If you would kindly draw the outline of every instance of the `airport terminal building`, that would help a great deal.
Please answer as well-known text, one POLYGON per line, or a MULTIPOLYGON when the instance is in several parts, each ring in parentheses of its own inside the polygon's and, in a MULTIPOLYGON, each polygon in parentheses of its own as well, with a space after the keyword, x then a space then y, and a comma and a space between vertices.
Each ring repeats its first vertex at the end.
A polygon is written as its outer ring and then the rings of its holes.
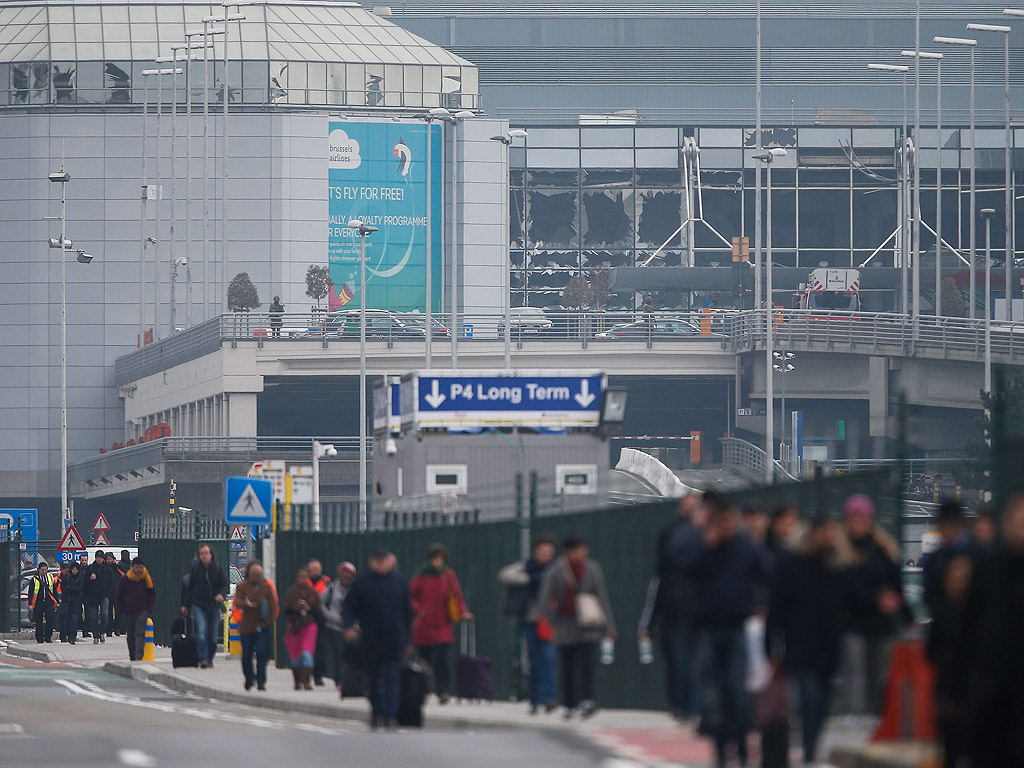
MULTIPOLYGON (((514 306, 561 308, 563 288, 579 272, 643 268, 650 275, 611 295, 609 308, 637 308, 649 294, 656 309, 730 305, 731 293, 688 290, 685 271, 661 278, 662 268, 731 268, 731 238, 754 235, 755 8, 753 3, 634 0, 618 4, 528 0, 511 7, 496 0, 401 0, 367 4, 290 0, 235 6, 175 0, 0 0, 0 358, 0 505, 57 510, 60 494, 61 251, 47 240, 66 238, 69 459, 73 464, 133 438, 174 411, 176 435, 353 434, 337 424, 256 422, 249 392, 239 394, 235 409, 216 387, 142 417, 125 411, 132 394, 115 377, 115 360, 178 329, 208 323, 227 309, 227 286, 240 271, 248 273, 264 309, 277 294, 289 312, 313 312, 305 277, 310 266, 327 266, 332 283, 324 308, 358 302, 356 237, 345 225, 350 216, 386 216, 389 227, 367 246, 376 275, 366 288, 369 307, 422 312, 430 250, 431 307, 448 312, 453 291, 466 315, 498 315, 508 293, 514 306), (66 231, 61 233, 61 185, 46 180, 63 162, 72 179, 66 184, 66 231), (441 108, 475 113, 450 125, 421 115, 441 108), (490 139, 512 127, 529 133, 507 147, 490 139), (89 265, 73 258, 80 247, 96 257, 89 265)), ((824 265, 884 270, 898 267, 898 177, 904 115, 903 77, 867 69, 868 63, 907 64, 907 118, 913 123, 914 61, 899 54, 914 47, 914 4, 865 0, 841 5, 807 2, 765 3, 762 28, 763 145, 787 150, 773 165, 773 253, 776 264, 808 270, 824 265)), ((974 147, 971 151, 970 49, 932 44, 933 36, 967 37, 967 22, 1002 23, 1000 2, 922 0, 921 48, 942 53, 940 135, 936 62, 923 60, 920 74, 922 251, 934 255, 938 180, 941 184, 942 236, 949 250, 969 252, 971 160, 979 207, 993 207, 992 248, 1004 250, 1003 34, 977 32, 974 147)), ((1023 43, 1018 23, 1008 37, 1011 113, 1020 115, 1023 43)), ((1012 128, 1013 200, 1021 196, 1024 128, 1012 128)))

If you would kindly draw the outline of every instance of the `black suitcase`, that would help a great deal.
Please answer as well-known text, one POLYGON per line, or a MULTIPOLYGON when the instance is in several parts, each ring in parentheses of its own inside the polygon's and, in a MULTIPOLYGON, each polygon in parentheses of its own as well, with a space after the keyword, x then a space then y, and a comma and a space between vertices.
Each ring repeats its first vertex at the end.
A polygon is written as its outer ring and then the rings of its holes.
POLYGON ((761 728, 761 736, 762 768, 789 768, 789 723, 783 719, 769 723, 761 728))
POLYGON ((423 727, 423 707, 432 686, 432 671, 427 663, 420 659, 413 659, 403 666, 401 673, 399 703, 397 714, 398 725, 409 727, 423 727))
POLYGON ((492 701, 494 697, 494 680, 492 659, 476 655, 476 642, 475 623, 471 620, 462 622, 460 648, 461 654, 456 663, 456 694, 460 699, 492 701))
POLYGON ((340 685, 342 698, 359 697, 367 697, 365 673, 364 669, 348 663, 343 663, 342 668, 340 685))
POLYGON ((198 667, 199 661, 194 632, 194 621, 188 622, 182 617, 178 617, 172 625, 172 664, 174 668, 189 667, 198 667))

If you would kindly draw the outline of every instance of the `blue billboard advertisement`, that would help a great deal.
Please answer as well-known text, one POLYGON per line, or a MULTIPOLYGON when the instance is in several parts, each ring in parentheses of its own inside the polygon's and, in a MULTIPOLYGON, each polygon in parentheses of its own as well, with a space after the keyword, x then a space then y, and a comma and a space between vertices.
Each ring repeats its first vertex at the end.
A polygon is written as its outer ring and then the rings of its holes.
POLYGON ((427 131, 431 129, 431 247, 433 310, 439 312, 442 287, 442 134, 440 126, 418 122, 329 122, 329 230, 328 247, 331 284, 328 299, 329 310, 351 309, 359 307, 360 271, 360 237, 346 225, 355 218, 380 229, 366 238, 366 303, 369 308, 421 312, 426 310, 427 176, 427 131))

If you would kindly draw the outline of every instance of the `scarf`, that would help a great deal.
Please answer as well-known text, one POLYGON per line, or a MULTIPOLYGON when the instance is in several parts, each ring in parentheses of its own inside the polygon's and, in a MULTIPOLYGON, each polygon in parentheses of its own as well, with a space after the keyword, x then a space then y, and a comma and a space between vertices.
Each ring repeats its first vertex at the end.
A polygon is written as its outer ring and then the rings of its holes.
POLYGON ((130 570, 125 574, 128 579, 133 582, 138 582, 144 580, 148 589, 154 589, 154 583, 148 571, 145 567, 141 575, 136 575, 134 570, 130 570))
POLYGON ((429 576, 431 575, 438 576, 444 573, 448 569, 447 564, 443 565, 440 569, 434 567, 429 560, 425 561, 419 572, 420 575, 429 576))

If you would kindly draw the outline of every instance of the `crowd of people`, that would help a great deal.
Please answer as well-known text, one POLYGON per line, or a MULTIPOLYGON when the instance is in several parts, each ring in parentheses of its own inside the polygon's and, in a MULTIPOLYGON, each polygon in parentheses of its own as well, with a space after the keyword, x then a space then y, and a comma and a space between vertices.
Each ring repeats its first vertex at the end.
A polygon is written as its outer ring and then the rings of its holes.
POLYGON ((92 638, 94 644, 104 643, 107 638, 124 634, 125 626, 122 613, 116 607, 117 591, 121 578, 132 568, 128 550, 122 550, 120 561, 113 552, 98 550, 91 564, 86 553, 82 553, 77 561, 61 564, 57 573, 52 573, 49 563, 40 562, 29 582, 28 609, 35 628, 35 638, 38 643, 51 643, 56 633, 58 641, 76 645, 79 637, 92 638))

